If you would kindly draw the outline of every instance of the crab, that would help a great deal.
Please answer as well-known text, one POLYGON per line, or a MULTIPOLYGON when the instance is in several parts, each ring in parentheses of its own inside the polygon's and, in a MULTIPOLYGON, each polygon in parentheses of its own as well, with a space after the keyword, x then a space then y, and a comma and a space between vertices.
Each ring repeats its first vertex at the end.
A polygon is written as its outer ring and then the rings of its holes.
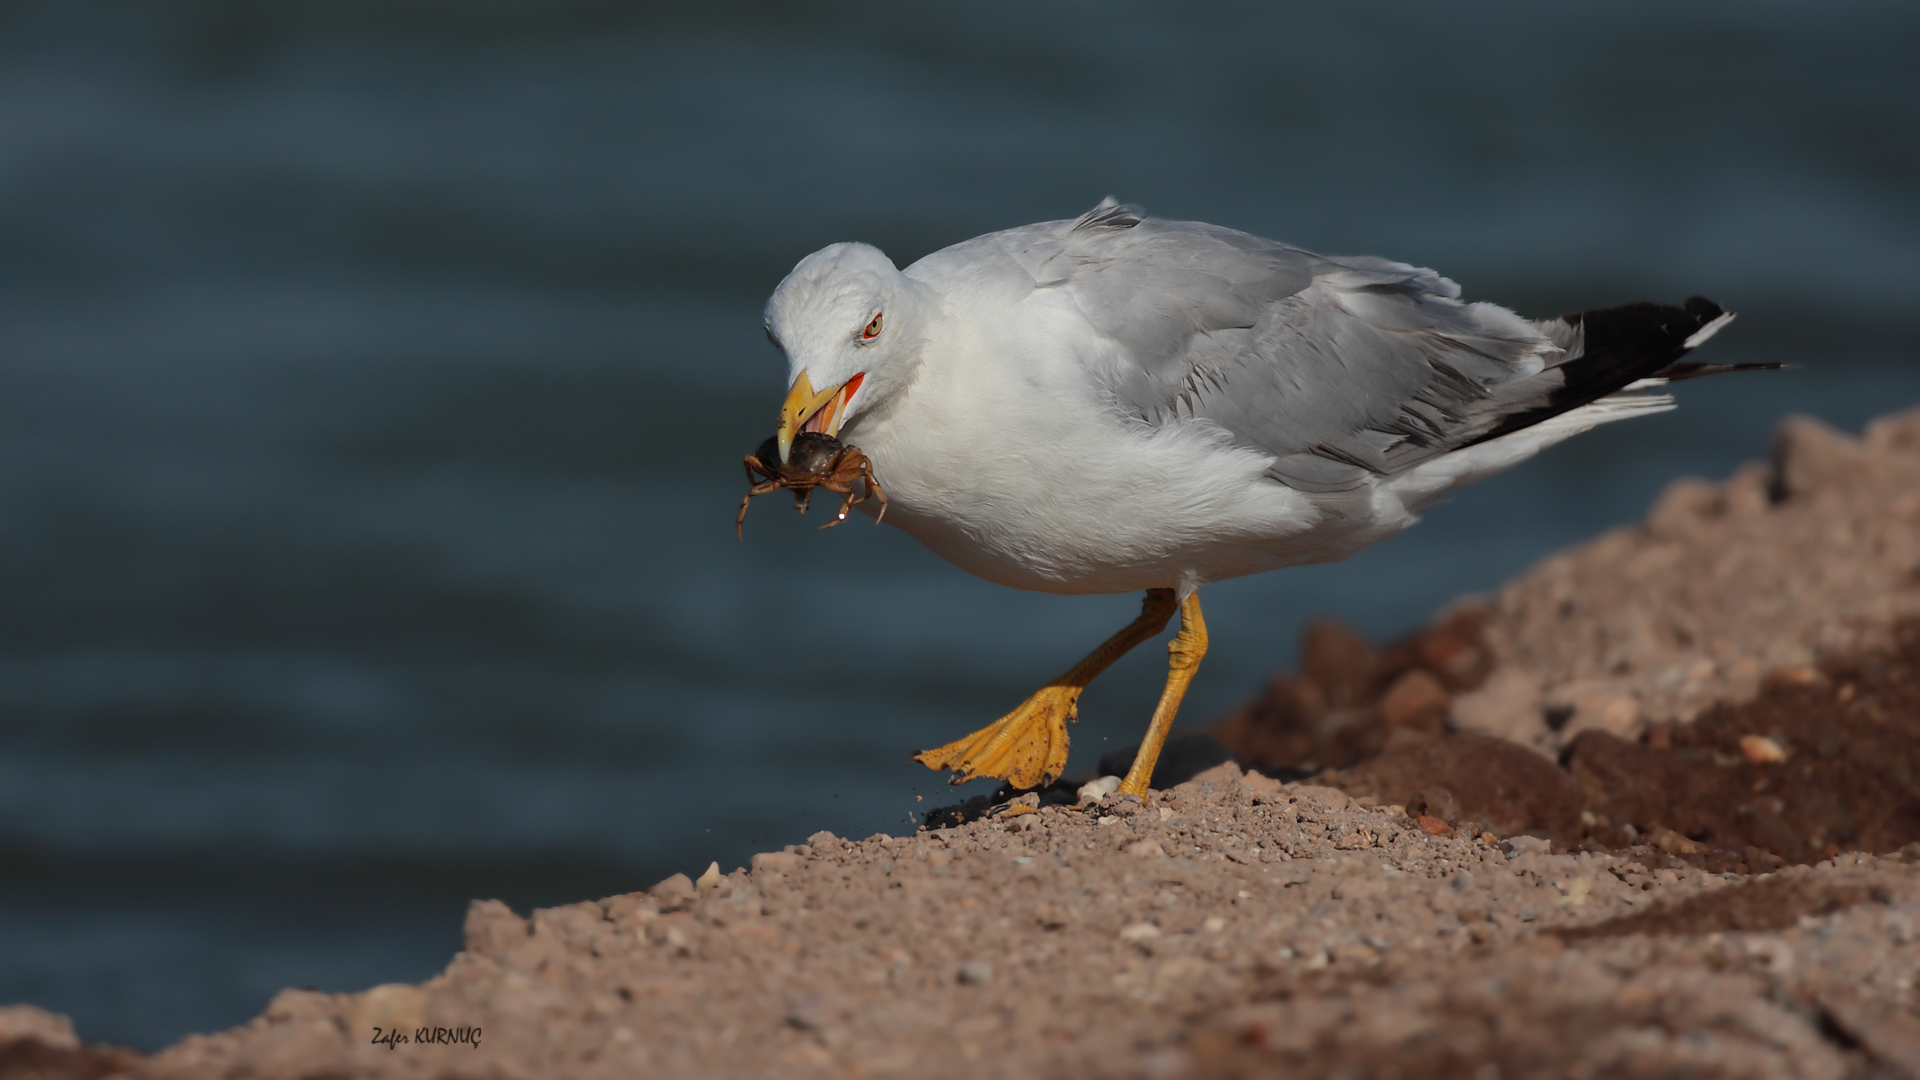
POLYGON ((880 502, 876 523, 884 516, 888 500, 873 473, 871 461, 857 448, 822 432, 808 431, 794 437, 787 462, 780 461, 776 439, 770 437, 753 453, 743 459, 751 487, 741 503, 736 519, 736 535, 744 541, 744 522, 751 498, 785 488, 794 491, 797 512, 806 512, 813 489, 819 487, 845 496, 833 518, 820 527, 828 528, 843 522, 853 506, 872 498, 880 502), (857 491, 855 484, 864 481, 864 492, 857 491))

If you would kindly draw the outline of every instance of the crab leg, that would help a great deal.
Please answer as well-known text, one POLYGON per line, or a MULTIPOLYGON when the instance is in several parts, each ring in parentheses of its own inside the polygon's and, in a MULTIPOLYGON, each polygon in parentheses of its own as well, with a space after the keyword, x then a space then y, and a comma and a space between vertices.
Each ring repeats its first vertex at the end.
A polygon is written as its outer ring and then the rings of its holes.
POLYGON ((756 496, 766 494, 779 489, 782 485, 776 481, 770 480, 753 486, 743 498, 736 519, 736 534, 740 542, 744 542, 744 522, 751 499, 756 496))

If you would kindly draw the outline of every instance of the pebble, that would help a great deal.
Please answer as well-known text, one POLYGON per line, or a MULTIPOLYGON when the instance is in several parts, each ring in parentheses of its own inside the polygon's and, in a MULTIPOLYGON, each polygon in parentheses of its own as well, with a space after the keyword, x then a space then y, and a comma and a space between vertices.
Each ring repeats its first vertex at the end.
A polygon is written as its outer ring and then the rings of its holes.
POLYGON ((1509 858, 1516 858, 1525 854, 1551 854, 1552 841, 1546 838, 1522 834, 1507 838, 1503 843, 1509 854, 1509 858))
POLYGON ((685 873, 676 873, 654 885, 649 891, 650 895, 660 902, 675 902, 694 893, 694 883, 685 873))
POLYGON ((1451 696, 1438 678, 1424 669, 1414 668, 1395 681, 1381 697, 1378 706, 1383 723, 1389 727, 1421 728, 1426 727, 1438 728, 1443 722, 1451 702, 1451 696))
POLYGON ((1789 755, 1784 747, 1774 739, 1760 735, 1746 735, 1739 740, 1740 749, 1747 761, 1757 764, 1778 763, 1786 761, 1789 755))
POLYGON ((705 890, 718 888, 722 880, 722 876, 717 861, 713 861, 707 869, 695 882, 696 887, 705 890))
POLYGON ((1156 938, 1161 935, 1158 927, 1147 921, 1130 925, 1121 930, 1118 935, 1121 940, 1136 943, 1156 938))
POLYGON ((751 871, 756 875, 765 873, 786 874, 791 873, 799 868, 803 860, 797 853, 784 852, 762 852, 754 854, 750 861, 751 871))
POLYGON ((1130 855, 1142 858, 1156 858, 1165 856, 1165 851, 1157 841, 1152 839, 1142 839, 1126 846, 1121 850, 1130 855))
POLYGON ((992 968, 988 962, 980 960, 964 962, 958 967, 957 974, 958 980, 964 984, 980 985, 989 982, 992 977, 992 968))
MULTIPOLYGON (((66 1016, 52 1013, 30 1005, 0 1005, 0 1044, 21 1040, 36 1040, 52 1049, 77 1050, 80 1044, 72 1024, 66 1016)), ((55 1075, 51 1072, 43 1074, 34 1072, 30 1066, 23 1066, 22 1075, 55 1075)))
POLYGON ((1082 804, 1099 803, 1119 789, 1122 782, 1122 777, 1109 775, 1100 777, 1082 785, 1077 792, 1078 801, 1082 804))

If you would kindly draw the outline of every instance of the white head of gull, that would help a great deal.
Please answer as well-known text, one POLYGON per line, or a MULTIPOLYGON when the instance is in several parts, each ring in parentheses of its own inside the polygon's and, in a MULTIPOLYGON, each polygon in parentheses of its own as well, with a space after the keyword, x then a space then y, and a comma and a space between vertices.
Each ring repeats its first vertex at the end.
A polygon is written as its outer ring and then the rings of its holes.
POLYGON ((1155 219, 1110 199, 1081 217, 980 236, 929 255, 901 271, 875 247, 843 242, 805 257, 776 289, 766 308, 767 334, 789 359, 789 391, 775 434, 783 463, 795 434, 812 430, 859 444, 888 495, 886 519, 966 571, 1012 587, 1058 593, 1147 592, 1140 617, 1002 719, 917 759, 962 781, 988 775, 1033 788, 1060 777, 1081 689, 1111 662, 1179 617, 1166 688, 1121 791, 1144 797, 1164 738, 1207 645, 1197 590, 1208 581, 1344 557, 1404 529, 1451 488, 1495 473, 1596 424, 1671 409, 1671 397, 1645 392, 1670 380, 1731 369, 1680 361, 1733 317, 1700 297, 1678 308, 1642 303, 1531 322, 1493 304, 1461 302, 1459 286, 1432 271, 1373 257, 1327 257, 1215 225, 1155 219))

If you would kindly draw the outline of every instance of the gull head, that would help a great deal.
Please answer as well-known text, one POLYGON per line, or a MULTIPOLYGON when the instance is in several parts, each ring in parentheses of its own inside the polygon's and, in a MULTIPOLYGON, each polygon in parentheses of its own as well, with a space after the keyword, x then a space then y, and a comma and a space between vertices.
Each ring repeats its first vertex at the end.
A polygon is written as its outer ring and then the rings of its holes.
POLYGON ((804 257, 775 290, 765 309, 766 334, 788 359, 790 388, 780 414, 776 440, 780 461, 788 461, 793 438, 802 432, 813 431, 836 437, 852 419, 906 386, 919 360, 926 318, 932 307, 928 287, 903 275, 881 251, 864 243, 839 243, 804 257))

